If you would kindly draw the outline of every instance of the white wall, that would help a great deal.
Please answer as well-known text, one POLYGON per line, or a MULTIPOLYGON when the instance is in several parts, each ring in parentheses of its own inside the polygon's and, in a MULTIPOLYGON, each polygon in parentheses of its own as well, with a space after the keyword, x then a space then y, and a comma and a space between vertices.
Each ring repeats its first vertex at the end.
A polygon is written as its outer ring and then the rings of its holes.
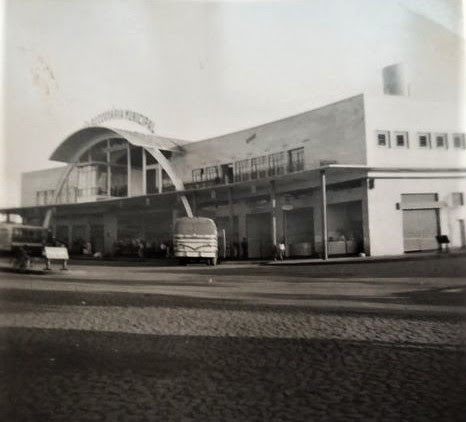
POLYGON ((56 185, 66 166, 58 167, 49 169, 30 172, 22 174, 21 189, 21 206, 36 206, 36 191, 55 190, 56 185))
POLYGON ((367 153, 367 161, 369 166, 394 167, 433 167, 437 168, 466 167, 466 149, 454 149, 452 133, 466 133, 464 121, 457 104, 452 102, 417 101, 409 97, 393 96, 381 96, 377 97, 365 97, 367 153), (432 134, 432 149, 419 149, 417 137, 418 132, 428 132, 432 134), (391 148, 377 146, 377 138, 376 131, 390 131, 391 148), (433 137, 434 133, 448 133, 448 149, 440 149, 435 147, 433 137), (395 131, 408 131, 408 148, 396 147, 394 135, 395 131))
POLYGON ((218 137, 185 145, 185 154, 174 156, 173 163, 177 171, 185 182, 192 182, 192 170, 208 166, 226 164, 241 160, 270 154, 304 146, 305 164, 306 169, 318 167, 321 160, 336 160, 340 163, 349 164, 365 164, 366 155, 364 138, 365 134, 364 119, 364 107, 362 94, 304 113, 260 126, 218 137))
MULTIPOLYGON (((466 198, 466 172, 459 174, 443 175, 444 179, 434 179, 430 178, 420 179, 409 178, 401 179, 385 179, 375 178, 374 188, 368 190, 369 231, 371 255, 375 256, 400 254, 404 253, 403 242, 402 210, 396 209, 396 204, 401 202, 401 194, 416 193, 437 193, 439 201, 447 202, 448 206, 440 210, 440 219, 441 233, 449 236, 452 247, 461 247, 458 219, 466 219, 466 206, 452 207, 452 192, 462 192, 466 198), (447 176, 462 176, 464 179, 448 179, 447 176)), ((375 176, 390 176, 379 173, 375 176)))

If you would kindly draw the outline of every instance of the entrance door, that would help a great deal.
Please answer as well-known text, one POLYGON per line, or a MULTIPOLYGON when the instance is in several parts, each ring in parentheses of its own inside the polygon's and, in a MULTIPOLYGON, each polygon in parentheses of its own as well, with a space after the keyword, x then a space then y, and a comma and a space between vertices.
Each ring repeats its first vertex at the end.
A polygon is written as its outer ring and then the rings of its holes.
POLYGON ((268 213, 250 214, 246 216, 246 223, 248 247, 248 257, 253 258, 262 258, 272 256, 272 243, 271 236, 272 238, 271 225, 271 214, 267 212, 268 213))
POLYGON ((305 256, 313 254, 314 244, 314 230, 313 207, 307 207, 285 211, 284 210, 285 242, 289 248, 288 253, 293 256, 305 256))
POLYGON ((412 210, 403 210, 403 226, 404 248, 405 252, 413 251, 432 250, 437 248, 436 236, 439 235, 439 217, 437 209, 416 209, 412 210))

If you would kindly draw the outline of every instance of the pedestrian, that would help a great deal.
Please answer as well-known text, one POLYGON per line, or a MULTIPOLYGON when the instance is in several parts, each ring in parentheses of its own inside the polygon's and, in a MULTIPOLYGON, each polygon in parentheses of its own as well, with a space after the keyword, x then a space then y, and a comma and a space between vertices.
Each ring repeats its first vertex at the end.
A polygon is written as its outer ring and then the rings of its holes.
POLYGON ((278 248, 278 257, 281 261, 284 259, 286 251, 286 246, 284 240, 283 240, 279 243, 278 248))
POLYGON ((142 240, 139 240, 138 243, 138 256, 141 260, 144 259, 144 252, 145 248, 144 244, 142 240))

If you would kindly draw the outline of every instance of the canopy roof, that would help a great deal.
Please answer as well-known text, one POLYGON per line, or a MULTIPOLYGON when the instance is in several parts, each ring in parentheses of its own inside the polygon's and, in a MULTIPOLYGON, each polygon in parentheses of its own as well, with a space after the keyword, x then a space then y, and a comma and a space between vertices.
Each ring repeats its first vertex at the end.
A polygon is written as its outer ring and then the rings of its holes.
POLYGON ((70 163, 77 152, 87 145, 92 146, 98 140, 102 140, 118 138, 124 139, 134 146, 158 148, 158 150, 171 151, 179 151, 181 146, 187 143, 186 141, 177 140, 169 138, 166 138, 151 134, 146 134, 115 128, 96 126, 91 126, 77 131, 66 138, 55 150, 50 157, 50 160, 70 163))

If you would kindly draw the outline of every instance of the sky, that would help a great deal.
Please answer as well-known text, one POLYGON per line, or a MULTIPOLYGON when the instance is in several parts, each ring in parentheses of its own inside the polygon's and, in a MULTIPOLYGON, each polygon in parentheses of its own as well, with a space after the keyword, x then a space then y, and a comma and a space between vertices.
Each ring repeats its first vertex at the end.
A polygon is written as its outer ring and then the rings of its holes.
POLYGON ((461 0, 328 0, 184 1, 122 0, 0 0, 0 24, 3 28, 0 46, 2 88, 0 110, 0 207, 19 206, 21 173, 61 165, 49 161, 50 154, 68 135, 81 128, 96 115, 112 108, 133 110, 152 118, 158 135, 188 140, 198 140, 235 131, 295 114, 359 93, 377 89, 382 66, 403 61, 411 12, 422 15, 460 35, 464 34, 461 0))

